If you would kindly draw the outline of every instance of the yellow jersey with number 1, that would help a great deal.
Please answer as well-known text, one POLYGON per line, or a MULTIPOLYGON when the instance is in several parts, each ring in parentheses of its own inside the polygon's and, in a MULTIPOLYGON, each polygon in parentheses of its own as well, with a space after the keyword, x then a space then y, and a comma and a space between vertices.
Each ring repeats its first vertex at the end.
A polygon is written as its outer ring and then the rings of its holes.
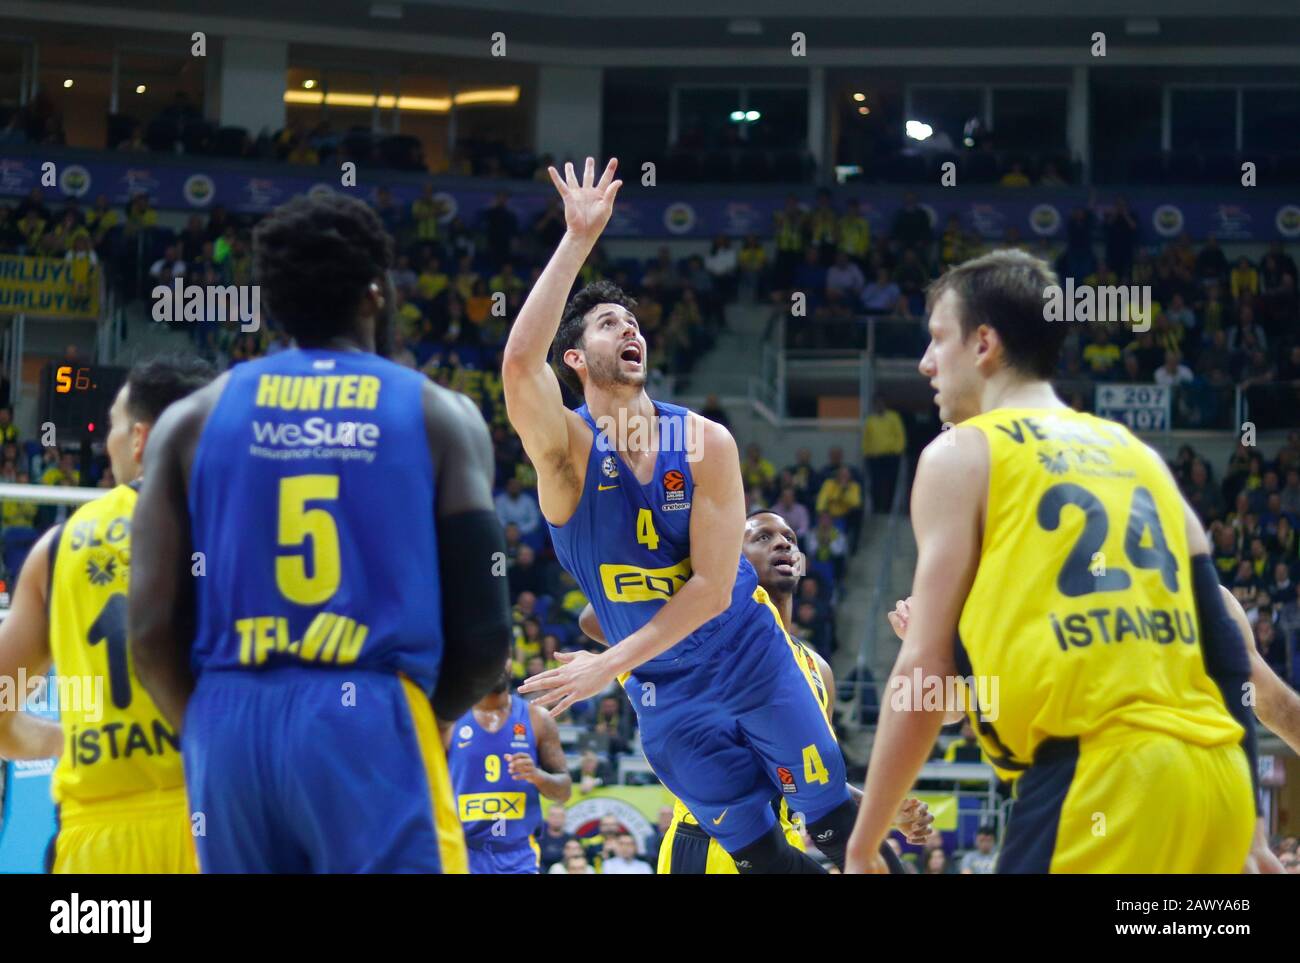
POLYGON ((137 495, 132 486, 120 485, 101 497, 84 505, 66 521, 52 545, 49 615, 51 653, 57 675, 60 718, 64 733, 64 749, 53 775, 52 792, 64 818, 83 807, 137 793, 184 789, 184 782, 178 737, 139 682, 131 666, 126 635, 127 594, 130 559, 130 525, 137 495))
POLYGON ((1238 743, 1244 735, 1205 668, 1193 589, 1181 496, 1158 457, 1120 424, 1063 409, 997 409, 961 423, 982 433, 990 449, 987 506, 978 570, 958 622, 957 661, 962 676, 974 675, 980 712, 972 714, 981 744, 1004 778, 1015 778, 1031 764, 1044 739, 1090 739, 1100 734, 1161 733, 1203 748, 1238 743))

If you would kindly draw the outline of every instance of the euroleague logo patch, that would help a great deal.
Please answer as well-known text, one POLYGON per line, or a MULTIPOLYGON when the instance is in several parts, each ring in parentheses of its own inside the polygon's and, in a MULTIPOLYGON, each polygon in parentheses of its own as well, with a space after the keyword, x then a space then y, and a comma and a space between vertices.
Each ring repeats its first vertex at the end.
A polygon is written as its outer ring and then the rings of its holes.
POLYGON ((776 771, 783 795, 796 793, 797 789, 792 771, 786 767, 777 767, 776 771))
POLYGON ((661 481, 664 494, 664 502, 661 506, 661 511, 671 511, 689 508, 689 504, 686 500, 686 480, 683 472, 677 469, 673 469, 664 473, 661 481))
POLYGON ((522 738, 526 736, 526 726, 522 723, 516 723, 513 727, 513 735, 517 738, 522 738))

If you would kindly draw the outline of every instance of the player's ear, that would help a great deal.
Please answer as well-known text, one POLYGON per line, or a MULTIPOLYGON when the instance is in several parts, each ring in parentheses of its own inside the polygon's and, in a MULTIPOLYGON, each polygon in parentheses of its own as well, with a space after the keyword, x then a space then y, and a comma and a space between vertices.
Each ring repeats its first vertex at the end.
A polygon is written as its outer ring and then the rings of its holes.
POLYGON ((131 455, 136 464, 141 464, 150 431, 151 425, 142 421, 135 421, 130 428, 130 435, 131 455))
POLYGON ((585 369, 585 355, 581 349, 575 347, 566 350, 562 358, 563 363, 573 370, 578 371, 585 369))

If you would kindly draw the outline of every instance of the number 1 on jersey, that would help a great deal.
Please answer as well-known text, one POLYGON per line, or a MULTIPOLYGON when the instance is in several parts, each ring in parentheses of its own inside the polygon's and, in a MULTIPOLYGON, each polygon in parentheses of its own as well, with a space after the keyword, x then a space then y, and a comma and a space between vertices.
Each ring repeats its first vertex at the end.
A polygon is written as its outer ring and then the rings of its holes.
POLYGON ((645 545, 652 551, 656 551, 659 543, 659 537, 656 532, 653 521, 653 515, 650 509, 643 508, 638 510, 637 527, 637 539, 638 543, 645 545))

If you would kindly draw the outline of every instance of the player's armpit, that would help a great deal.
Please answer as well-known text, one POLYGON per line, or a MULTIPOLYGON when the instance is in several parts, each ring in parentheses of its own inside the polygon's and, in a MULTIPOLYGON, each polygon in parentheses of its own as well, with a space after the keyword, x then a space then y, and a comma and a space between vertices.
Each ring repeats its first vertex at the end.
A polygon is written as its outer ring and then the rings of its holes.
MULTIPOLYGON (((15 687, 20 676, 33 681, 43 676, 50 666, 51 656, 48 638, 47 595, 50 573, 49 561, 51 546, 63 528, 57 526, 44 534, 31 549, 23 566, 13 594, 9 614, 0 624, 0 679, 10 680, 15 687)), ((21 710, 27 691, 16 691, 17 700, 0 700, 0 758, 32 760, 57 756, 62 750, 63 741, 61 728, 58 723, 43 719, 21 710)))

